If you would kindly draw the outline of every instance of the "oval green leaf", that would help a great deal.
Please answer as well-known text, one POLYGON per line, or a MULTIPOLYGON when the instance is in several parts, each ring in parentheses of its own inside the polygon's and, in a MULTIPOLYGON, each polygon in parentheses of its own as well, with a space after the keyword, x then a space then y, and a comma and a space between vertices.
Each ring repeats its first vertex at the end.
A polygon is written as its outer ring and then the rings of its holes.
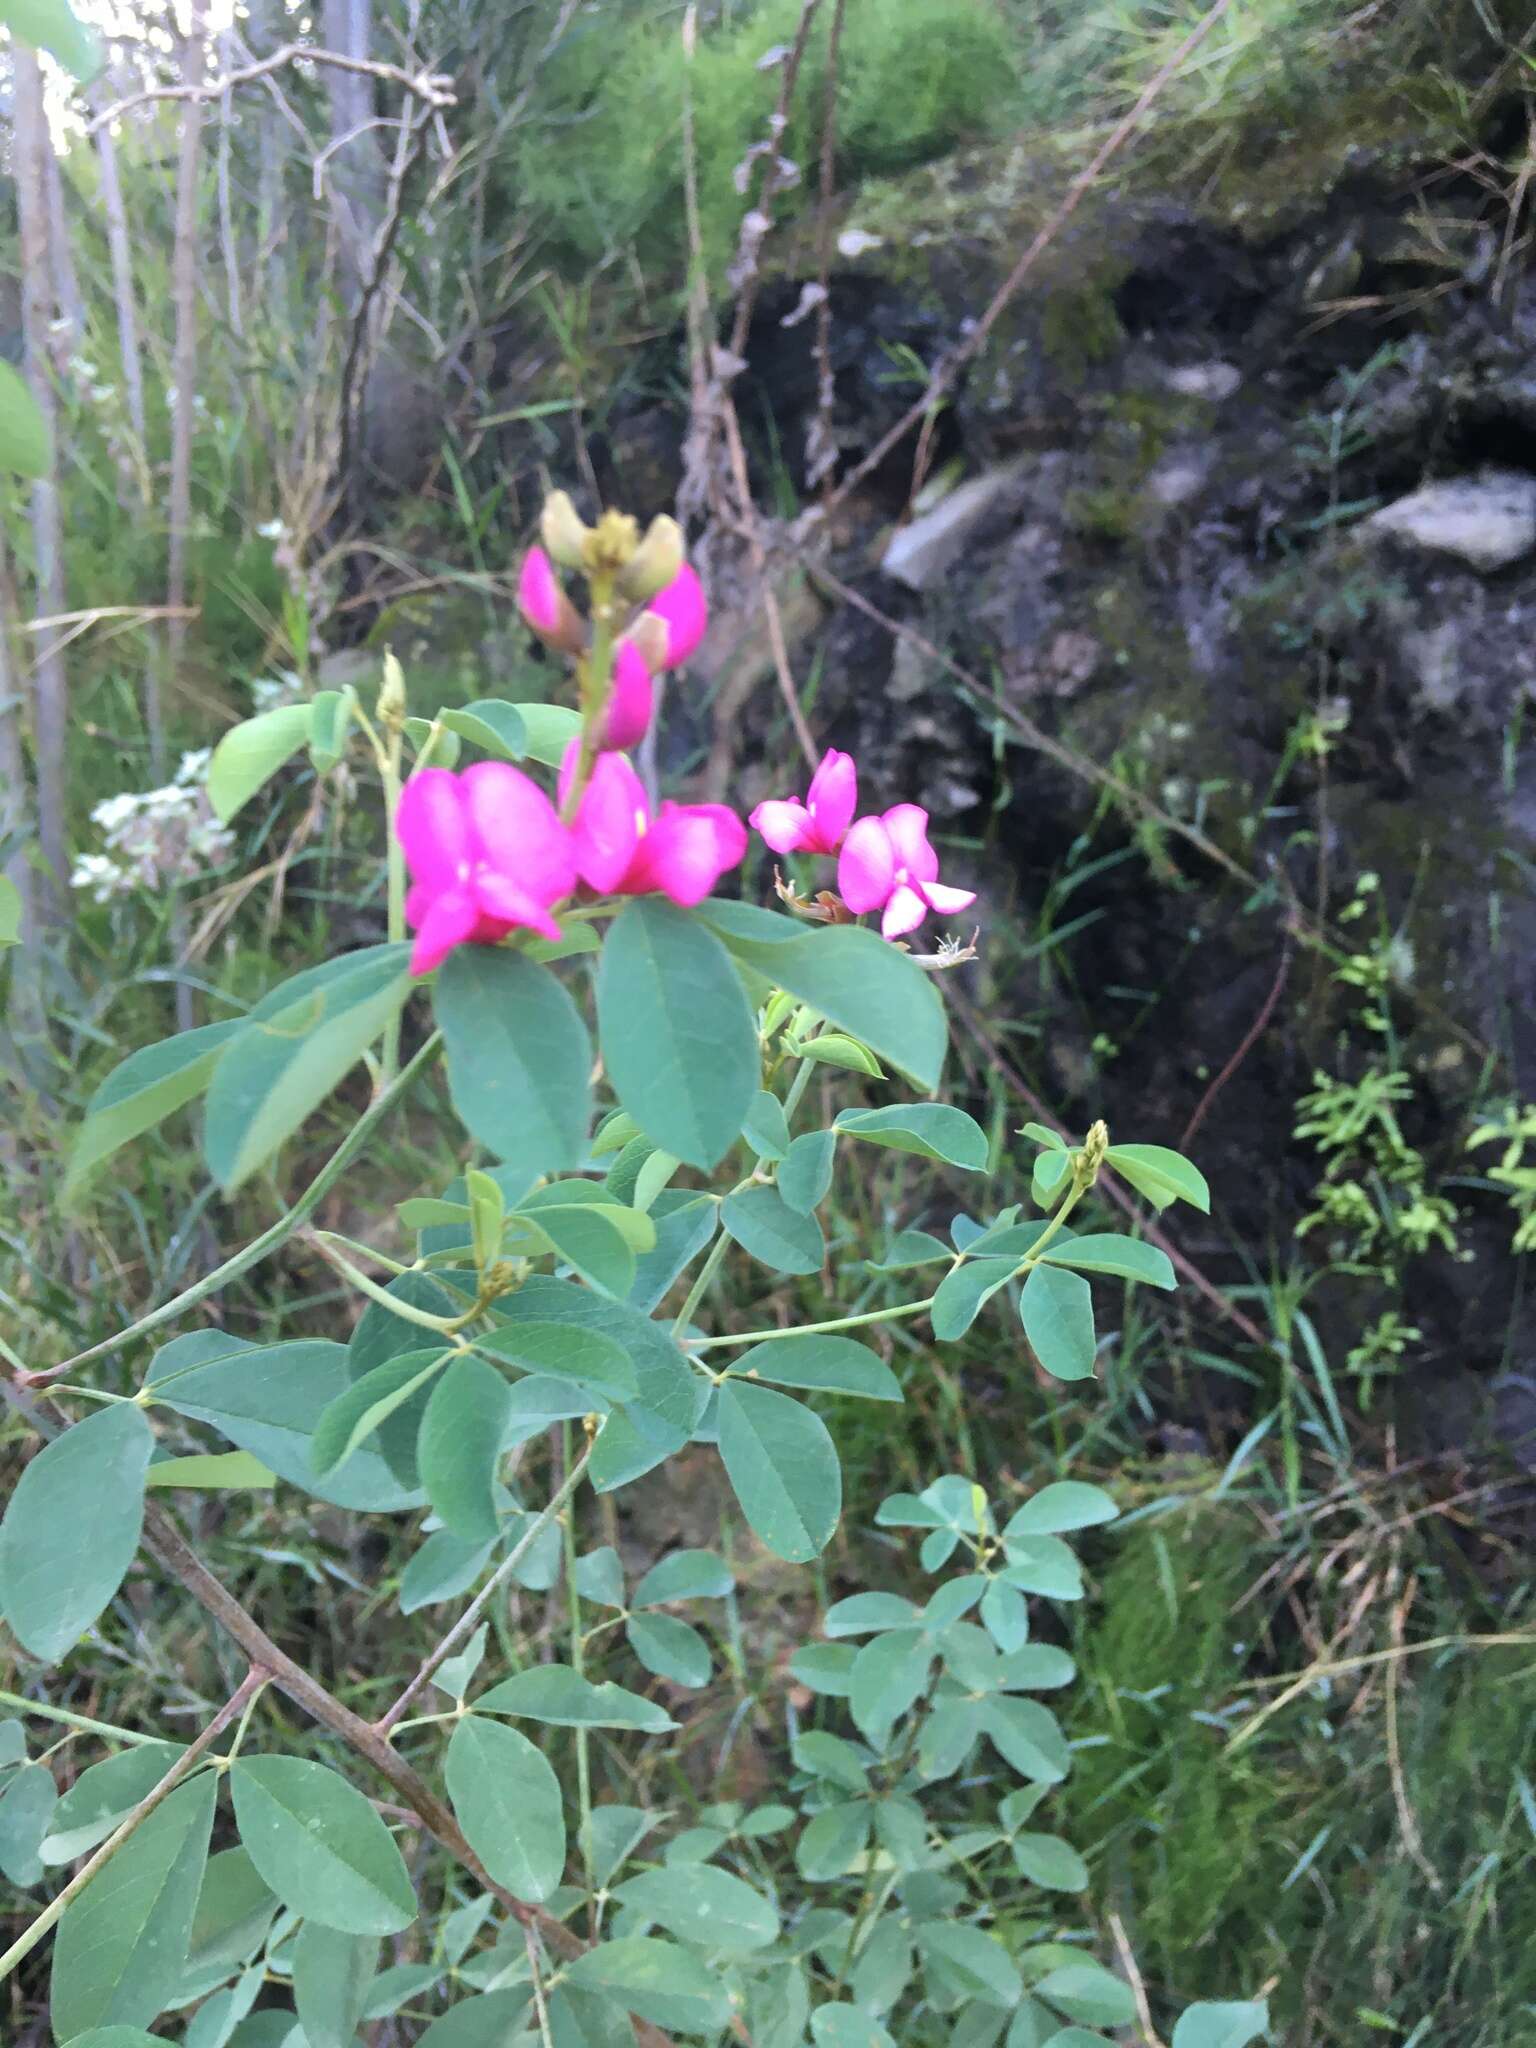
POLYGON ((228 823, 244 805, 311 738, 311 709, 307 703, 279 706, 231 728, 216 745, 209 765, 206 786, 210 805, 221 822, 228 823))
POLYGON ((523 1901, 537 1903, 549 1897, 562 1880, 566 1851, 566 1834, 560 1785, 549 1763, 538 1748, 518 1731, 471 1714, 458 1723, 449 1744, 444 1770, 450 1797, 461 1828, 491 1877, 523 1901))
POLYGON ((1043 1262, 1030 1271, 1020 1295, 1020 1311, 1024 1332, 1042 1367, 1058 1380, 1068 1381, 1093 1377, 1096 1351, 1090 1284, 1077 1274, 1043 1262))
POLYGON ((322 1765, 299 1757, 241 1758, 229 1772, 240 1838, 261 1878, 281 1902, 308 1919, 344 1933, 379 1936, 403 1931, 417 1916, 417 1903, 401 1852, 370 1802, 344 1779, 322 1765))
POLYGON ((591 1048, 586 1028, 572 998, 551 970, 515 952, 489 946, 458 947, 439 969, 434 994, 435 1014, 446 1044, 449 1082, 455 1108, 467 1130, 494 1154, 540 1174, 570 1170, 582 1161, 590 1115, 591 1048))
POLYGON ((802 1404, 767 1389, 730 1380, 720 1387, 718 1409, 719 1450, 730 1482, 750 1526, 772 1552, 789 1562, 807 1562, 825 1548, 836 1528, 841 1509, 841 1472, 835 1447, 822 1419, 802 1404))
POLYGON ((968 1114, 950 1105, 937 1103, 914 1103, 885 1108, 843 1111, 836 1119, 835 1130, 863 1140, 972 1171, 985 1171, 990 1150, 985 1132, 968 1114))

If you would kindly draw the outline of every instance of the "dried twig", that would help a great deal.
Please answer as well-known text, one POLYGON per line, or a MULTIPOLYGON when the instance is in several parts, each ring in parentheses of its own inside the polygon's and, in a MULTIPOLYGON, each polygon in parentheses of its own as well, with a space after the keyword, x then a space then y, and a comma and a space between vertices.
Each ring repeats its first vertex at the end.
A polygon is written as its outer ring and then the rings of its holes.
POLYGON ((458 104, 452 76, 426 71, 410 72, 398 66, 290 42, 261 59, 216 80, 150 89, 118 100, 95 115, 85 131, 91 136, 102 126, 143 105, 162 101, 207 101, 220 99, 237 87, 260 80, 281 69, 298 64, 317 64, 366 75, 396 86, 436 110, 458 104))

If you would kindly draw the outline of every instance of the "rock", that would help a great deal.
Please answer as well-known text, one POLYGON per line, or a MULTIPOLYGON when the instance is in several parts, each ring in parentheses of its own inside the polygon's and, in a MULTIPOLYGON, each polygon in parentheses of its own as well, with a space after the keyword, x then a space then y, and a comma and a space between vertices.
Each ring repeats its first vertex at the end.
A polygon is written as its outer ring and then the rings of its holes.
POLYGON ((962 553, 972 534, 1000 498, 1020 478, 1025 466, 1020 460, 997 467, 957 487, 932 508, 893 535, 880 564, 885 574, 920 592, 937 584, 962 553))
POLYGON ((1430 552, 1454 556, 1480 573, 1491 574, 1536 551, 1536 477, 1524 472, 1489 468, 1471 477, 1430 484, 1379 510, 1364 523, 1364 531, 1408 542, 1430 552))

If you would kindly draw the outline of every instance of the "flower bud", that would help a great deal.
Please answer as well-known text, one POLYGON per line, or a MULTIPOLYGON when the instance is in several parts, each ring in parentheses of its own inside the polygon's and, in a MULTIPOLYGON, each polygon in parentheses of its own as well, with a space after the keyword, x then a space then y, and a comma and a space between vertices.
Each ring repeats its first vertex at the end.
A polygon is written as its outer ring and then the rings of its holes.
POLYGON ((524 556, 519 578, 518 597, 519 607, 527 623, 548 645, 573 655, 583 648, 585 636, 582 622, 555 575, 548 556, 541 547, 533 547, 524 556))
POLYGON ((623 597, 638 602, 648 601, 676 578, 684 563, 683 533, 674 519, 662 514, 653 520, 634 555, 619 577, 619 591, 623 597))
POLYGON ((702 586, 695 571, 685 563, 676 576, 655 595, 648 608, 649 612, 661 618, 667 630, 667 647, 661 666, 670 668, 685 664, 704 638, 708 621, 707 605, 702 586))
POLYGON ((647 611, 642 613, 623 638, 637 648, 650 671, 655 674, 665 667, 670 636, 667 622, 657 614, 647 611))
POLYGON ((553 561, 564 568, 579 568, 583 565, 585 545, 593 532, 579 517, 568 494, 562 490, 551 494, 543 507, 540 529, 543 543, 553 561))
POLYGON ((392 651, 386 650, 383 659, 383 675, 375 707, 380 720, 387 725, 399 725, 404 721, 407 710, 407 692, 401 666, 392 651))
POLYGON ((616 645, 611 686, 600 745, 603 750, 626 751, 638 743, 649 725, 654 705, 654 688, 651 671, 639 650, 629 638, 621 638, 616 645))
POLYGON ((639 545, 639 525, 632 515, 610 509, 603 512, 596 527, 586 534, 582 549, 582 563, 590 578, 615 577, 631 563, 639 545))

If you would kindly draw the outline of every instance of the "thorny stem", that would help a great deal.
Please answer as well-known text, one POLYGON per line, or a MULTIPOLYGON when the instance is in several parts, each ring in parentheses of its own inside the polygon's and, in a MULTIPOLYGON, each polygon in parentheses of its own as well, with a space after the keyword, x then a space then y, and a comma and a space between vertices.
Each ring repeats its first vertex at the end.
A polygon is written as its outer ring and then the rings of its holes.
POLYGON ((67 1909, 179 1783, 195 1769, 224 1728, 238 1715, 247 1711, 272 1675, 259 1664, 253 1664, 241 1685, 184 1753, 178 1756, 164 1776, 132 1810, 64 1888, 0 1957, 0 1981, 4 1980, 59 1921, 67 1909))
POLYGON ((435 1060, 442 1045, 441 1035, 435 1031, 394 1080, 381 1090, 310 1185, 274 1224, 231 1258, 160 1307, 143 1316, 126 1329, 54 1367, 21 1375, 22 1384, 30 1386, 47 1381, 163 1327, 257 1264, 296 1233, 368 1143, 386 1115, 421 1073, 435 1060))

